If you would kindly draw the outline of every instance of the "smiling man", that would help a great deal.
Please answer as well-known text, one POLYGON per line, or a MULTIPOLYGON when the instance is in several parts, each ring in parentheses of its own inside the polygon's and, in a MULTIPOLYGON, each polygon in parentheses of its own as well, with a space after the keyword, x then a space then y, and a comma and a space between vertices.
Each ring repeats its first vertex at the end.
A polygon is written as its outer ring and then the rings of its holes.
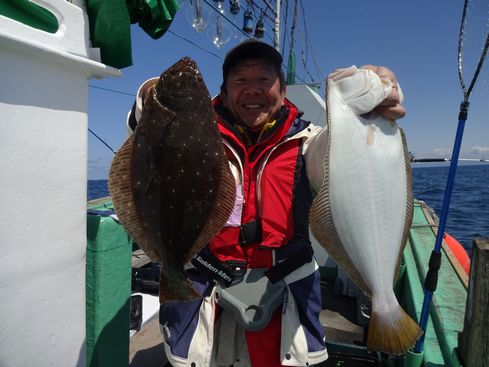
POLYGON ((265 123, 271 121, 282 107, 285 96, 285 83, 281 69, 281 58, 278 53, 271 51, 268 45, 253 41, 249 41, 228 55, 223 66, 223 74, 224 78, 221 90, 222 103, 236 119, 250 130, 255 132, 261 129, 265 123), (247 59, 251 55, 257 55, 257 58, 247 59))
MULTIPOLYGON (((313 195, 310 188, 318 189, 321 182, 324 156, 325 130, 301 119, 299 109, 286 99, 285 80, 281 69, 282 57, 273 47, 258 41, 252 40, 243 42, 228 53, 223 64, 223 81, 220 95, 212 101, 224 146, 237 186, 235 207, 226 225, 196 258, 188 274, 194 286, 203 296, 202 300, 183 302, 168 302, 161 305, 160 316, 167 357, 173 366, 188 366, 307 366, 319 363, 327 358, 323 327, 318 320, 321 309, 320 278, 309 237, 308 217, 313 195), (243 304, 247 310, 260 310, 242 315, 243 304), (256 318, 264 322, 256 327, 256 318)), ((355 78, 348 94, 389 119, 402 118, 405 112, 400 102, 397 80, 389 68, 366 66, 362 69, 350 68, 333 74, 335 78, 355 78)), ((145 82, 138 92, 138 99, 128 124, 133 127, 141 110, 146 93, 154 82, 145 82)))

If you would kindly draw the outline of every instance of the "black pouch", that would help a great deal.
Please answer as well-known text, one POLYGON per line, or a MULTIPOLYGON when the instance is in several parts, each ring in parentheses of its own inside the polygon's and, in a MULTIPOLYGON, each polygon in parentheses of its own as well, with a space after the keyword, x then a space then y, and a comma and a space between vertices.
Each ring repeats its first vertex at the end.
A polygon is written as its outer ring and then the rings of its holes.
POLYGON ((161 267, 161 263, 152 263, 154 262, 146 264, 144 267, 132 268, 132 291, 156 295, 158 295, 159 289, 159 280, 161 267))

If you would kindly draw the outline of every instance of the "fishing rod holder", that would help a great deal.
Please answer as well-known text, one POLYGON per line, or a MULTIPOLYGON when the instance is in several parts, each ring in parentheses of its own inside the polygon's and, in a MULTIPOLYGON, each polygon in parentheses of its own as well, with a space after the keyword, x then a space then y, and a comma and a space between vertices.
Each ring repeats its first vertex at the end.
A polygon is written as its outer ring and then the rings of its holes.
POLYGON ((436 290, 438 281, 438 273, 441 266, 441 253, 436 251, 432 251, 429 262, 429 267, 426 276, 424 284, 424 289, 428 291, 434 292, 436 290))

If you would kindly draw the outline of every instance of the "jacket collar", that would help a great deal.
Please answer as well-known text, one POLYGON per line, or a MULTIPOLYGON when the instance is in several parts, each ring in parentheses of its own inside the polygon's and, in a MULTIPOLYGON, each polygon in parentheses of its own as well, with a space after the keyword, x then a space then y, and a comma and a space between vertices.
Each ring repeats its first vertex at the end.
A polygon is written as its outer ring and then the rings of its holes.
MULTIPOLYGON (((274 126, 263 134, 260 140, 257 144, 278 133, 282 135, 281 138, 291 136, 306 128, 309 123, 298 119, 302 114, 293 103, 286 99, 285 98, 284 104, 280 110, 274 126)), ((246 140, 240 132, 241 129, 236 128, 236 123, 233 117, 226 107, 223 106, 221 97, 218 95, 212 101, 213 106, 218 117, 218 121, 221 132, 225 135, 239 140, 241 144, 246 145, 246 140)))

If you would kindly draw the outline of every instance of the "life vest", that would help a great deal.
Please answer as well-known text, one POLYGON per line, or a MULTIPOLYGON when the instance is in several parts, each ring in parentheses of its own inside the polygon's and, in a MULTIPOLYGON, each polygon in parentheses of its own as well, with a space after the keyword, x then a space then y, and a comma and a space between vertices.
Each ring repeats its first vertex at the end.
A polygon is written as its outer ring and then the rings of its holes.
MULTIPOLYGON (((246 145, 235 128, 217 113, 219 127, 230 163, 234 167, 233 171, 237 182, 237 197, 233 214, 225 227, 209 244, 210 252, 223 263, 231 264, 245 264, 251 268, 270 268, 279 260, 288 257, 310 245, 307 219, 312 197, 306 175, 302 153, 304 131, 308 128, 309 122, 300 119, 298 109, 291 103, 286 100, 275 127, 256 144, 251 146, 246 145)), ((219 112, 220 98, 214 100, 215 109, 219 112)))

